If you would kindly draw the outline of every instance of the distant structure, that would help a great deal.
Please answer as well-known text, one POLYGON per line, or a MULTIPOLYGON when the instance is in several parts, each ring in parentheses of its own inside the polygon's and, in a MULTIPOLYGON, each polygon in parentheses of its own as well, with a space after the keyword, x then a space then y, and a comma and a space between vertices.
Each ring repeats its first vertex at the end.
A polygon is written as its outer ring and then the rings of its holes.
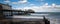
POLYGON ((31 15, 28 13, 36 13, 34 11, 30 9, 30 10, 25 11, 21 10, 12 10, 12 6, 11 6, 8 4, 4 4, 0 3, 0 19, 1 19, 7 16, 19 15, 31 15))
POLYGON ((36 12, 31 9, 28 9, 27 12, 31 13, 35 13, 36 12))

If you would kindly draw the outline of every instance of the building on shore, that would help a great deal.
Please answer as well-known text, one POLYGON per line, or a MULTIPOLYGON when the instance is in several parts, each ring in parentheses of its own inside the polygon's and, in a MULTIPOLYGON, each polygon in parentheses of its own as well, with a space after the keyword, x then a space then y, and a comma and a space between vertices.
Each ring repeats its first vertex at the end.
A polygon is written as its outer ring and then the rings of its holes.
POLYGON ((0 3, 0 19, 4 19, 6 17, 4 16, 12 15, 12 9, 10 5, 6 4, 4 4, 0 3))

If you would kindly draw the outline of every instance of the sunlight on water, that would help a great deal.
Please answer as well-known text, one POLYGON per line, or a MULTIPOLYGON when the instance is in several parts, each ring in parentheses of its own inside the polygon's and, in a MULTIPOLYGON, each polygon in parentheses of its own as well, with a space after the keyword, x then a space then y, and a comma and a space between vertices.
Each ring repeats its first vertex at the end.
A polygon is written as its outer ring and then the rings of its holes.
POLYGON ((15 16, 17 15, 13 16, 13 18, 32 18, 39 19, 43 19, 43 17, 31 16, 15 16))
POLYGON ((30 14, 33 15, 50 15, 48 14, 30 14))

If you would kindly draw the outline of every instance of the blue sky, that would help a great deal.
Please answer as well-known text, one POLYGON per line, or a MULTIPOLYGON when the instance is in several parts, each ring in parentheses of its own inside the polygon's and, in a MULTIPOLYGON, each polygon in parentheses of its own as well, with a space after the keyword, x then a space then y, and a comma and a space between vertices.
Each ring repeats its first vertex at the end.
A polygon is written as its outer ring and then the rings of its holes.
MULTIPOLYGON (((33 4, 37 6, 40 6, 46 3, 48 3, 50 6, 53 2, 54 3, 58 5, 60 5, 60 0, 27 0, 27 3, 25 5, 27 4, 27 6, 30 6, 30 4, 33 4), (29 2, 29 3, 28 4, 28 2, 29 2)), ((3 1, 10 1, 9 4, 13 6, 13 7, 17 5, 18 7, 19 5, 17 4, 12 4, 12 2, 24 1, 22 0, 0 0, 0 3, 8 3, 3 1)), ((21 7, 22 6, 23 8, 24 4, 20 4, 21 7)))
POLYGON ((37 10, 39 10, 35 8, 40 8, 41 6, 48 5, 48 6, 55 5, 53 6, 58 5, 60 5, 60 0, 0 0, 0 3, 4 3, 5 4, 9 3, 9 5, 11 5, 13 9, 16 8, 16 9, 23 8, 27 9, 25 8, 30 9, 28 8, 32 9, 30 8, 37 10))

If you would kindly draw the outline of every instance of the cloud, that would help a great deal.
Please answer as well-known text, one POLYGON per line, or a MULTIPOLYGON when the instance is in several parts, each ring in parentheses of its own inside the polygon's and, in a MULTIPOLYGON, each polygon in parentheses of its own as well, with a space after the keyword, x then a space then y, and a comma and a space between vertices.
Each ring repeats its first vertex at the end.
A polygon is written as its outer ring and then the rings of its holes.
MULTIPOLYGON (((30 3, 26 0, 20 0, 22 1, 14 2, 10 2, 13 4, 21 4, 30 3)), ((9 3, 10 1, 9 0, 5 0, 4 2, 9 3)))
POLYGON ((35 0, 38 1, 45 1, 43 0, 35 0))
POLYGON ((29 5, 34 6, 36 4, 31 4, 29 5))
POLYGON ((19 7, 17 8, 13 8, 13 10, 22 10, 24 9, 19 7))
POLYGON ((55 6, 57 4, 52 3, 52 6, 55 6))
POLYGON ((52 3, 52 7, 56 7, 56 4, 52 3))
POLYGON ((21 4, 30 3, 26 0, 21 0, 17 2, 11 2, 14 4, 21 4))
POLYGON ((52 6, 46 6, 48 7, 44 6, 38 6, 40 7, 36 6, 32 6, 30 7, 18 8, 18 10, 21 9, 26 10, 31 9, 35 11, 36 12, 60 12, 60 7, 56 6, 56 8, 52 8, 52 6))
POLYGON ((11 1, 5 1, 3 2, 9 3, 11 1))
POLYGON ((53 5, 48 5, 48 4, 41 6, 38 7, 38 6, 24 7, 24 9, 31 9, 34 10, 35 12, 60 12, 60 5, 55 5, 55 7, 53 7, 53 5), (47 6, 46 6, 47 5, 47 6))
POLYGON ((37 6, 33 6, 29 7, 24 7, 24 9, 31 9, 37 12, 39 9, 39 7, 37 6))
POLYGON ((12 2, 12 4, 19 4, 16 2, 12 2))
POLYGON ((20 0, 22 1, 18 1, 18 3, 27 3, 27 0, 20 0))
POLYGON ((43 1, 45 0, 41 0, 39 1, 43 1))
POLYGON ((45 3, 46 7, 48 4, 49 3, 45 3))
MULTIPOLYGON (((29 4, 33 6, 26 6, 22 8, 19 7, 17 8, 18 10, 21 9, 25 10, 26 8, 26 10, 31 9, 35 11, 36 12, 60 12, 60 5, 57 5, 53 3, 54 4, 50 5, 47 3, 43 4, 45 5, 39 6, 35 6, 35 4, 29 4)), ((15 3, 14 2, 14 4, 15 4, 15 3)))
POLYGON ((10 1, 9 0, 5 0, 4 2, 9 3, 10 1))

